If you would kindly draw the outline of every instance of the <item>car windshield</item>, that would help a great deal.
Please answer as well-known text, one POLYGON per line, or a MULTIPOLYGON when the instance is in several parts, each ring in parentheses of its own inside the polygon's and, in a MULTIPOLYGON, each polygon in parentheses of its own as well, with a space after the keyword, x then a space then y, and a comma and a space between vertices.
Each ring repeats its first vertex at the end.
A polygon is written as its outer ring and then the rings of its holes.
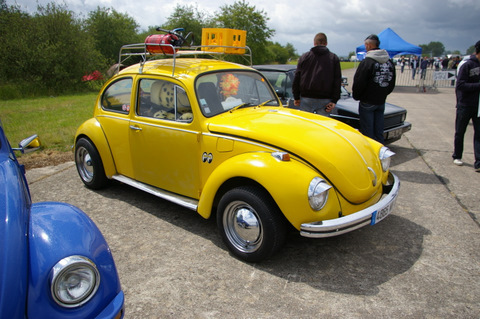
POLYGON ((242 107, 261 106, 280 106, 279 101, 265 79, 257 73, 248 71, 221 71, 223 72, 208 73, 198 78, 196 82, 196 94, 203 114, 207 117, 211 117, 226 111, 242 107))

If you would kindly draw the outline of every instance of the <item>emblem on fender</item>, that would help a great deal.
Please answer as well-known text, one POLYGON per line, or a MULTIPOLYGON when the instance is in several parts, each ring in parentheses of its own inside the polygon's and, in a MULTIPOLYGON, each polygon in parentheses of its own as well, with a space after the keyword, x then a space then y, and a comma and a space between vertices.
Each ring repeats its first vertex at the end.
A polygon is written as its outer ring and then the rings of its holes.
POLYGON ((213 155, 212 153, 208 153, 208 155, 205 151, 202 155, 202 162, 204 162, 211 163, 213 159, 213 155))

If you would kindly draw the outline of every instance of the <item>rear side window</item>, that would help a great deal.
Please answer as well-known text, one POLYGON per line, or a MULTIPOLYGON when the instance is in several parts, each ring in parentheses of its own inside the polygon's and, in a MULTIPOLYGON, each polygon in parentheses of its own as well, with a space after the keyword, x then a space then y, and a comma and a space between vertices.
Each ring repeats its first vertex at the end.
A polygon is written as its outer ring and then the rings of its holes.
POLYGON ((104 92, 102 96, 101 103, 102 107, 104 110, 128 114, 130 110, 130 106, 132 86, 132 78, 125 78, 117 81, 111 84, 104 92))
POLYGON ((191 122, 193 118, 193 115, 188 97, 184 89, 177 85, 166 80, 148 79, 141 79, 139 86, 139 97, 137 114, 141 116, 180 122, 191 122))

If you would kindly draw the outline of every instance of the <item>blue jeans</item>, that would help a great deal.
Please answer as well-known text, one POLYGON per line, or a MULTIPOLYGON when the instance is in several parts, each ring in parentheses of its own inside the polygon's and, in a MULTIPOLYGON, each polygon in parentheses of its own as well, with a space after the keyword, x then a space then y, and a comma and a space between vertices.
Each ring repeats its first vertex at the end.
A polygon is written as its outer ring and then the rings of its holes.
POLYGON ((383 144, 384 144, 384 138, 383 134, 384 128, 384 118, 385 104, 376 105, 360 102, 359 105, 360 131, 364 135, 369 137, 383 144))
POLYGON ((325 106, 332 101, 329 99, 320 99, 304 97, 301 97, 300 105, 299 109, 305 111, 314 113, 326 116, 330 116, 330 113, 325 111, 325 106))

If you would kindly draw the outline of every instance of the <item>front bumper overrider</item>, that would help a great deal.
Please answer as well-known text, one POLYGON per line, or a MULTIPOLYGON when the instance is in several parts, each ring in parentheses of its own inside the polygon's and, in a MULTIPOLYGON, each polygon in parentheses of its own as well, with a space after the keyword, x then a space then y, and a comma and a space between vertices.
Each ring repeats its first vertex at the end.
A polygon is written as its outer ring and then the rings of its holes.
POLYGON ((396 175, 390 172, 388 179, 388 185, 383 185, 383 196, 380 201, 369 207, 352 214, 334 219, 315 222, 302 224, 300 230, 300 234, 305 237, 314 238, 323 238, 337 236, 358 229, 367 225, 374 225, 390 214, 396 201, 400 186, 400 181, 396 175))

